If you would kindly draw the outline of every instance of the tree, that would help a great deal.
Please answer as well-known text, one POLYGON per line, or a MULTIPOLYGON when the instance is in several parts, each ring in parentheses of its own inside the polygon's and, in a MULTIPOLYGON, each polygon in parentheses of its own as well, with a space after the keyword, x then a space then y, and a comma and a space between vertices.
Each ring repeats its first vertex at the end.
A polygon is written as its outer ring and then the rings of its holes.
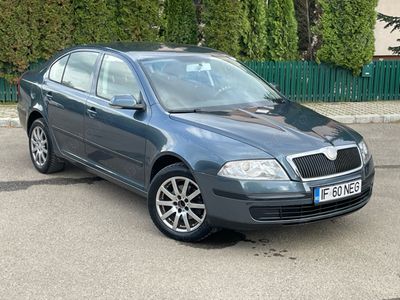
POLYGON ((320 46, 320 38, 316 33, 314 29, 320 19, 321 13, 320 7, 317 2, 317 0, 294 0, 295 7, 296 19, 297 19, 298 25, 299 50, 303 58, 310 60, 315 60, 316 52, 320 46))
POLYGON ((119 39, 122 41, 155 41, 159 40, 159 33, 162 23, 162 19, 159 0, 117 0, 117 22, 119 29, 119 39))
POLYGON ((117 25, 115 15, 115 3, 108 0, 87 0, 83 1, 79 0, 72 0, 72 5, 74 14, 73 21, 74 28, 73 33, 73 44, 79 44, 94 43, 115 41, 117 38, 117 25))
POLYGON ((42 1, 42 5, 40 8, 41 13, 40 13, 38 22, 40 33, 40 59, 47 59, 59 51, 72 44, 72 39, 71 32, 73 32, 73 13, 71 0, 48 0, 42 1))
POLYGON ((205 45, 228 53, 233 56, 239 57, 241 53, 241 49, 240 40, 244 33, 243 28, 244 21, 243 14, 243 5, 241 0, 204 0, 203 5, 203 14, 204 30, 203 32, 205 41, 205 45))
POLYGON ((165 5, 166 30, 165 37, 166 41, 178 43, 191 44, 197 44, 197 25, 195 5, 192 1, 184 0, 166 0, 165 5))
POLYGON ((246 18, 244 26, 243 45, 243 52, 244 56, 248 59, 255 60, 265 60, 266 42, 266 4, 265 0, 246 0, 244 5, 245 13, 246 18))
POLYGON ((318 30, 322 38, 322 44, 317 53, 317 61, 330 63, 350 69, 355 75, 360 73, 362 66, 371 61, 374 53, 374 29, 376 21, 376 15, 375 8, 377 4, 377 0, 319 0, 322 8, 322 15, 318 30))
POLYGON ((275 61, 290 60, 294 60, 298 58, 298 47, 297 26, 297 22, 295 16, 294 5, 293 0, 268 0, 266 28, 267 32, 266 59, 275 61))
MULTIPOLYGON (((400 32, 400 17, 398 17, 390 16, 379 13, 378 15, 378 19, 381 21, 386 22, 385 28, 393 27, 391 31, 392 32, 399 30, 400 32)), ((391 51, 395 54, 400 55, 400 46, 396 46, 394 47, 389 47, 390 52, 391 51)), ((400 42, 400 38, 396 41, 400 42)))
POLYGON ((15 81, 19 75, 27 69, 31 63, 36 62, 40 57, 40 36, 38 22, 38 15, 41 13, 39 7, 39 0, 34 0, 30 1, 30 5, 26 5, 24 1, 6 0, 0 1, 0 34, 1 38, 0 47, 0 76, 4 76, 8 81, 15 81))

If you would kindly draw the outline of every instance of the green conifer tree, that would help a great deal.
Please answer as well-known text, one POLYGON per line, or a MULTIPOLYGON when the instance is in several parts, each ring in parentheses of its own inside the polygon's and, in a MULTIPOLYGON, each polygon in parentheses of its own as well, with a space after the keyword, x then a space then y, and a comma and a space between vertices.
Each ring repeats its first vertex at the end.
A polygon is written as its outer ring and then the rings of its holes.
POLYGON ((295 13, 293 0, 268 0, 266 29, 267 33, 266 49, 266 59, 275 61, 294 60, 298 58, 298 47, 297 24, 295 13))
POLYGON ((225 52, 237 57, 239 57, 241 53, 241 38, 245 33, 243 28, 244 24, 244 10, 242 1, 238 0, 204 0, 203 7, 203 14, 204 30, 203 32, 205 41, 205 45, 225 52))
POLYGON ((298 24, 299 52, 300 51, 302 57, 309 60, 314 60, 316 55, 316 51, 320 48, 320 38, 316 33, 315 28, 320 19, 321 15, 321 11, 320 7, 317 3, 317 0, 294 0, 295 7, 296 17, 298 24))
POLYGON ((59 51, 72 44, 73 20, 73 13, 71 0, 47 0, 42 2, 42 6, 40 8, 39 24, 40 38, 40 59, 47 59, 59 51))
POLYGON ((30 64, 37 61, 40 57, 40 36, 38 22, 38 15, 41 13, 39 7, 39 0, 34 0, 30 1, 30 5, 26 5, 25 1, 5 0, 1 0, 0 5, 0 76, 4 76, 7 80, 15 82, 20 74, 26 70, 30 64))
POLYGON ((162 23, 162 18, 159 0, 117 0, 117 16, 119 31, 119 39, 123 41, 155 41, 159 40, 159 34, 162 23))
MULTIPOLYGON (((393 32, 397 30, 400 31, 400 17, 389 16, 387 15, 382 14, 378 14, 378 18, 379 20, 387 23, 385 26, 385 28, 392 28, 391 32, 393 32)), ((393 46, 388 48, 391 51, 395 54, 400 55, 400 46, 393 46)), ((400 38, 396 41, 400 42, 400 38)))
POLYGON ((74 27, 73 34, 73 44, 79 44, 108 42, 117 40, 117 27, 115 11, 116 9, 115 2, 107 0, 72 0, 72 6, 74 15, 73 22, 74 27))
POLYGON ((377 4, 377 0, 319 0, 322 8, 322 15, 318 30, 322 38, 322 44, 317 53, 317 57, 318 61, 330 63, 350 69, 355 74, 359 74, 363 65, 371 61, 374 53, 374 29, 376 21, 376 15, 375 8, 377 4))
POLYGON ((254 60, 265 60, 266 46, 266 4, 265 0, 246 0, 244 4, 245 8, 245 13, 246 17, 245 23, 243 41, 243 54, 247 59, 254 60))
POLYGON ((189 44, 197 44, 197 24, 195 6, 192 0, 166 0, 165 5, 166 30, 165 36, 165 40, 169 42, 189 44))

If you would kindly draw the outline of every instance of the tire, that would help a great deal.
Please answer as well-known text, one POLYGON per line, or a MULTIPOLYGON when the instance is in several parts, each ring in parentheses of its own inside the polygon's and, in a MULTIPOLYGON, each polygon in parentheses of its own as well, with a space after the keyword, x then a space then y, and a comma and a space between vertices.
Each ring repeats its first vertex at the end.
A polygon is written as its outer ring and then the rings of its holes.
POLYGON ((39 118, 34 121, 31 126, 29 132, 29 150, 31 159, 34 166, 39 172, 44 174, 48 174, 60 171, 64 168, 64 162, 59 158, 55 156, 54 151, 53 144, 46 124, 43 118, 39 118))
POLYGON ((157 174, 151 182, 148 197, 148 207, 150 215, 154 223, 161 232, 167 236, 178 241, 191 242, 197 242, 207 237, 213 232, 213 228, 208 224, 206 216, 206 208, 202 199, 200 190, 193 176, 183 163, 177 163, 166 167, 157 174))

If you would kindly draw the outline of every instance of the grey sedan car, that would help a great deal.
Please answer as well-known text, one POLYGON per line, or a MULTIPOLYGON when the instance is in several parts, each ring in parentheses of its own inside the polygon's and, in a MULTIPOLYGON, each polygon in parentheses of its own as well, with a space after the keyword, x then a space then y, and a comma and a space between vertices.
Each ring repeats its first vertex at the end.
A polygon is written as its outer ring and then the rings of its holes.
POLYGON ((146 197, 151 218, 160 231, 172 238, 184 241, 199 241, 219 228, 247 229, 264 227, 270 224, 295 224, 337 217, 356 211, 365 205, 371 197, 374 175, 374 166, 370 151, 360 135, 351 129, 287 99, 272 86, 232 57, 212 49, 183 45, 129 43, 125 44, 90 45, 70 48, 57 55, 38 70, 25 73, 20 79, 18 108, 20 120, 28 134, 30 155, 34 166, 41 173, 59 172, 67 161, 146 197))

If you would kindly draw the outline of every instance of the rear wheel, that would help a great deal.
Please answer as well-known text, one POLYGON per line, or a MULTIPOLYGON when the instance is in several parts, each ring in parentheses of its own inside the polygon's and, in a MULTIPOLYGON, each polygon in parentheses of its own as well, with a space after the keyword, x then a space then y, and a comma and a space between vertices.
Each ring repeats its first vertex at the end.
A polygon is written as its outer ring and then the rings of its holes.
POLYGON ((160 231, 169 237, 180 241, 193 242, 201 240, 208 236, 212 232, 212 228, 208 224, 206 218, 207 214, 205 205, 203 201, 200 189, 190 171, 182 164, 179 163, 168 166, 160 171, 155 177, 151 184, 148 199, 148 208, 153 221, 160 231))
POLYGON ((54 155, 53 146, 47 126, 41 117, 33 122, 30 128, 29 135, 29 144, 30 156, 33 164, 38 171, 45 174, 56 172, 62 170, 64 167, 64 162, 54 155))

